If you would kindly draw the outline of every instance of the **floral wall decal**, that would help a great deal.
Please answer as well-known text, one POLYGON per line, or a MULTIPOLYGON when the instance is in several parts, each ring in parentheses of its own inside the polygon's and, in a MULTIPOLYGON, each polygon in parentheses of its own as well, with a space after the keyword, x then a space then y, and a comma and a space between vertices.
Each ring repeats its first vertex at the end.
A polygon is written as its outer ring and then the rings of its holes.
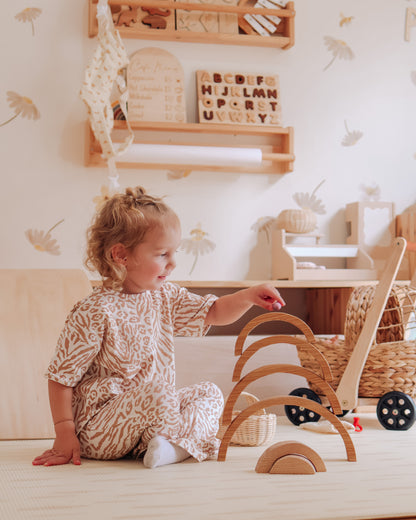
POLYGON ((338 40, 332 37, 328 36, 324 36, 324 42, 330 52, 332 52, 333 56, 332 60, 329 62, 323 70, 327 70, 329 67, 335 60, 337 58, 349 60, 353 59, 355 57, 353 52, 347 44, 342 40, 338 40))
POLYGON ((344 125, 346 129, 347 134, 346 134, 341 142, 342 146, 346 146, 346 147, 355 145, 361 138, 363 136, 363 132, 355 130, 356 131, 349 131, 346 120, 345 122, 344 120, 344 125))
POLYGON ((32 36, 34 36, 35 32, 33 20, 34 20, 40 15, 42 11, 40 8, 35 8, 37 7, 32 8, 28 7, 30 8, 26 8, 17 14, 16 13, 15 17, 18 21, 25 22, 30 22, 32 26, 32 36))
POLYGON ((276 221, 275 217, 268 216, 264 216, 257 219, 257 220, 251 227, 252 230, 259 233, 261 232, 265 232, 268 244, 269 242, 270 244, 270 239, 272 227, 273 227, 276 221))
POLYGON ((96 196, 93 198, 93 202, 95 206, 97 213, 103 206, 116 192, 116 190, 112 189, 105 185, 102 185, 100 190, 101 194, 96 196))
POLYGON ((352 21, 354 18, 354 16, 350 16, 348 17, 343 15, 343 13, 340 13, 340 18, 339 26, 341 27, 345 25, 349 25, 352 21))
POLYGON ((306 209, 311 211, 317 214, 325 214, 326 210, 324 205, 321 199, 316 198, 316 193, 325 181, 325 179, 318 184, 311 194, 303 192, 298 192, 293 195, 294 200, 301 209, 306 209))
POLYGON ((360 185, 360 189, 362 192, 362 196, 363 200, 372 201, 376 201, 380 200, 381 193, 380 186, 374 182, 370 185, 360 185))
POLYGON ((187 254, 193 254, 195 257, 193 264, 189 273, 190 276, 195 268, 199 256, 212 251, 215 249, 215 243, 210 240, 206 238, 209 234, 203 231, 199 223, 196 228, 192 229, 190 233, 191 238, 186 238, 181 241, 181 246, 187 254))
POLYGON ((4 126, 12 121, 20 115, 26 118, 36 120, 40 118, 40 114, 37 108, 31 99, 27 97, 22 96, 12 91, 7 91, 7 98, 10 108, 14 109, 15 115, 10 118, 6 121, 0 124, 0 127, 4 126))
POLYGON ((51 233, 53 229, 54 229, 64 221, 64 219, 62 219, 59 221, 46 232, 40 230, 32 229, 26 230, 25 235, 29 241, 37 251, 41 252, 45 252, 56 256, 61 254, 59 246, 56 240, 52 238, 51 233))

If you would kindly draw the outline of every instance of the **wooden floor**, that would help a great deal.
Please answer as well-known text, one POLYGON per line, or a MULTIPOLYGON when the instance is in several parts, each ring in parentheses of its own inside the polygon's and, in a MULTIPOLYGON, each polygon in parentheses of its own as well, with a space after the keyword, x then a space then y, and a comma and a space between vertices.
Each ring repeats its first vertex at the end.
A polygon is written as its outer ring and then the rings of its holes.
MULTIPOLYGON (((0 441, 0 519, 5 520, 96 520, 158 519, 175 520, 202 519, 233 520, 280 519, 284 520, 404 518, 416 518, 416 426, 406 432, 384 431, 373 414, 364 414, 359 417, 364 431, 351 434, 357 453, 357 462, 347 462, 344 445, 340 436, 304 431, 288 423, 280 417, 275 441, 292 440, 302 442, 317 451, 324 461, 328 472, 311 475, 272 475, 255 473, 254 468, 266 446, 256 448, 230 447, 225 462, 209 461, 198 463, 191 461, 152 470, 145 469, 141 463, 130 460, 108 462, 84 460, 80 468, 70 465, 48 468, 31 466, 32 458, 51 445, 48 440, 0 441)), ((353 416, 346 416, 346 420, 353 421, 353 416)))

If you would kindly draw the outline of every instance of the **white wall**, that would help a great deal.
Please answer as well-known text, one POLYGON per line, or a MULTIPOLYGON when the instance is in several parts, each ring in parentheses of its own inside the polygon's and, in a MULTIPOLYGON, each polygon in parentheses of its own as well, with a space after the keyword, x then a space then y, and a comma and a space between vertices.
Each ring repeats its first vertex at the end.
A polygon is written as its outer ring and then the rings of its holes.
MULTIPOLYGON (((129 53, 144 47, 159 46, 175 55, 184 67, 189 121, 195 121, 195 71, 199 69, 280 74, 283 126, 294 126, 296 159, 293 174, 275 175, 194 172, 186 178, 169 180, 166 171, 146 171, 120 170, 122 188, 140 183, 152 193, 165 195, 182 219, 184 238, 199 224, 216 246, 215 250, 199 259, 193 274, 188 275, 194 258, 184 253, 179 254, 175 279, 220 279, 269 278, 269 247, 263 235, 258 236, 250 228, 260 216, 276 215, 283 209, 296 207, 291 195, 297 191, 311 191, 323 179, 327 180, 317 193, 326 205, 327 213, 318 217, 319 230, 325 234, 324 242, 344 243, 346 234, 343 212, 347 203, 362 199, 361 185, 379 184, 382 199, 394 202, 398 214, 416 201, 416 117, 416 84, 411 81, 411 72, 416 69, 416 26, 409 42, 404 41, 406 7, 416 7, 416 0, 296 0, 296 44, 291 50, 132 40, 124 40, 129 53), (356 56, 350 60, 337 59, 324 71, 333 56, 324 44, 324 35, 344 40, 356 56), (360 130, 364 135, 354 146, 342 147, 341 142, 346 133, 344 119, 350 130, 360 130), (340 26, 340 13, 354 17, 350 23, 340 26)), ((1 221, 0 228, 2 249, 0 267, 64 268, 81 266, 85 231, 94 210, 93 200, 107 182, 106 168, 87 168, 83 166, 85 108, 78 95, 85 69, 95 47, 95 41, 87 37, 87 0, 64 2, 38 0, 32 4, 43 11, 34 21, 35 35, 30 24, 16 20, 14 16, 28 6, 24 1, 5 2, 0 20, 1 54, 0 124, 14 115, 5 97, 8 90, 30 98, 39 110, 40 118, 35 121, 20 116, 1 128, 2 188, 0 192, 1 221), (24 235, 27 229, 47 230, 61 219, 66 219, 51 234, 61 248, 59 256, 35 250, 24 235)))

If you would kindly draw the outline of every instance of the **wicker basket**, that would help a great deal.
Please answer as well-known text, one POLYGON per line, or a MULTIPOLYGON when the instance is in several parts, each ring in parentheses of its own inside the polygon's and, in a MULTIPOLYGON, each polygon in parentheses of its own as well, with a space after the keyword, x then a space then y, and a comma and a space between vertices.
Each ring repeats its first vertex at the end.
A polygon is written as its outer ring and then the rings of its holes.
MULTIPOLYGON (((375 286, 361 286, 354 289, 350 297, 347 305, 344 329, 345 343, 349 345, 355 345, 362 329, 368 310, 373 300, 375 290, 375 286)), ((391 291, 377 329, 375 343, 379 344, 384 343, 400 341, 404 340, 403 312, 400 299, 401 290, 398 286, 394 285, 391 291)))
MULTIPOLYGON (((414 327, 414 304, 409 297, 409 289, 405 287, 398 287, 394 286, 388 300, 377 330, 376 339, 371 348, 359 382, 358 396, 375 398, 380 397, 390 391, 401 391, 412 397, 416 395, 416 340, 405 339, 408 327, 414 327), (403 320, 413 312, 413 321, 403 320)), ((332 386, 336 389, 345 370, 363 325, 369 306, 372 301, 374 293, 374 287, 359 287, 353 291, 347 305, 345 328, 345 340, 328 340, 316 337, 316 345, 328 361, 333 374, 332 386)), ((320 374, 319 365, 311 353, 298 347, 298 354, 302 366, 320 374)), ((311 384, 311 389, 318 393, 320 389, 311 384)))
MULTIPOLYGON (((250 446, 259 446, 270 443, 274 437, 276 429, 276 414, 267 414, 265 410, 263 409, 252 415, 241 424, 234 433, 230 443, 231 445, 250 446)), ((241 395, 247 403, 248 406, 260 400, 255 396, 243 391, 241 395)), ((226 431, 228 426, 223 426, 220 419, 220 427, 217 436, 218 438, 222 439, 226 431)), ((242 410, 235 410, 232 415, 233 420, 242 410)))

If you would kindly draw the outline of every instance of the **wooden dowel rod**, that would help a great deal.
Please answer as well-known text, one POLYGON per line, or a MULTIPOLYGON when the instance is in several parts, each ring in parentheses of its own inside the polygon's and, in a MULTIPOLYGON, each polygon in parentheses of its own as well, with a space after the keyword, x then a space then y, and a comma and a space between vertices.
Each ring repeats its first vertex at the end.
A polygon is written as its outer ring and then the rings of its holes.
MULTIPOLYGON (((161 9, 181 9, 189 11, 202 11, 224 13, 249 14, 253 14, 274 15, 282 18, 295 17, 295 11, 287 9, 272 9, 248 7, 230 6, 224 5, 198 4, 182 2, 143 0, 109 0, 109 5, 127 5, 137 7, 143 6, 150 7, 157 7, 161 9)), ((97 3, 99 0, 93 0, 93 3, 97 3)))
POLYGON ((293 161, 296 159, 295 158, 293 154, 281 153, 263 153, 262 156, 262 160, 267 161, 293 161))

